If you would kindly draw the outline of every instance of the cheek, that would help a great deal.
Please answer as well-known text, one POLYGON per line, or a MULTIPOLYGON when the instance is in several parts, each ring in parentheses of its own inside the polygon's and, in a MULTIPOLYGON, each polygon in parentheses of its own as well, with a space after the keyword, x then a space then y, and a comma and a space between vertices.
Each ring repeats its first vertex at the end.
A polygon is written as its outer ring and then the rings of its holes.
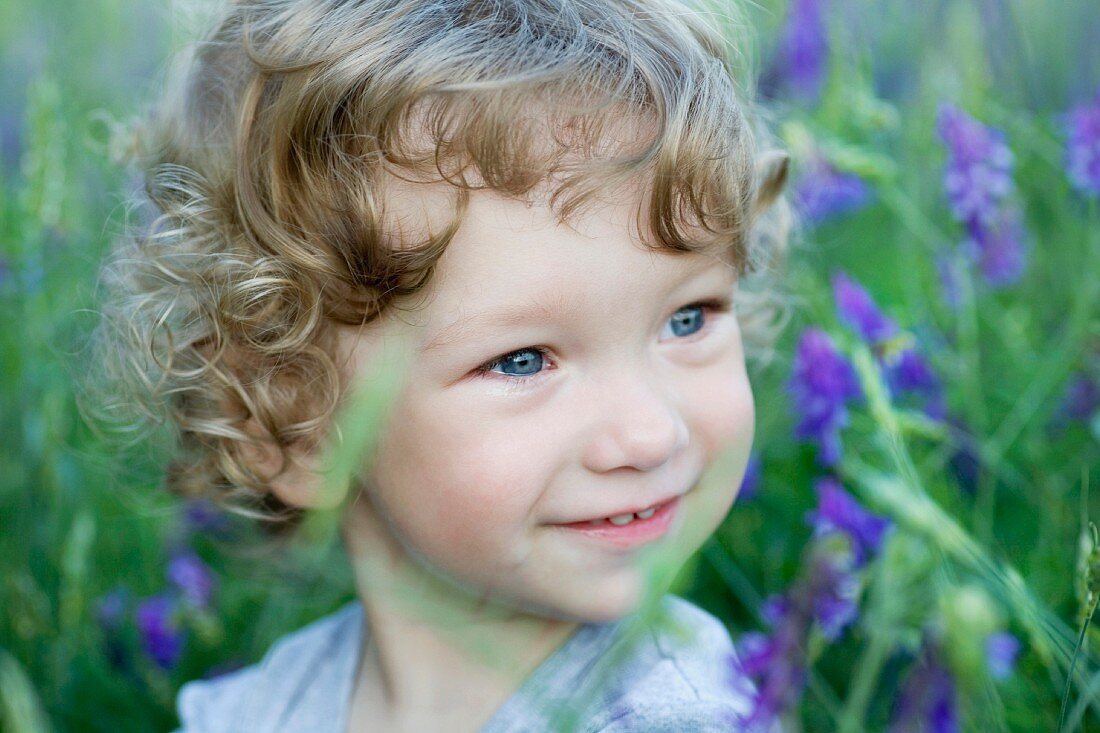
POLYGON ((736 447, 747 456, 753 440, 755 425, 755 408, 751 387, 742 361, 732 359, 708 369, 706 374, 691 382, 689 397, 692 407, 692 414, 699 441, 707 455, 712 456, 726 447, 736 447))
POLYGON ((543 487, 534 448, 537 443, 511 425, 478 421, 459 405, 419 403, 414 399, 403 401, 395 410, 389 429, 379 448, 377 463, 372 473, 382 502, 402 532, 421 549, 437 557, 453 554, 469 555, 480 550, 504 554, 517 543, 516 536, 531 519, 531 510, 543 487))

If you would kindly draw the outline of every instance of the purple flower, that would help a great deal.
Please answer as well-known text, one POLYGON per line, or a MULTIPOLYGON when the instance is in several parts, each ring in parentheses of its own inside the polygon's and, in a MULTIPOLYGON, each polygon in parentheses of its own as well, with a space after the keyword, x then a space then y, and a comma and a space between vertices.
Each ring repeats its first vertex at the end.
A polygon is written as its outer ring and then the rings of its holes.
POLYGON ((955 685, 951 674, 939 660, 939 651, 927 643, 904 684, 889 729, 889 733, 958 733, 960 729, 958 717, 955 685))
POLYGON ((94 607, 94 614, 97 622, 104 631, 111 633, 119 631, 127 614, 131 600, 128 590, 121 586, 117 586, 97 600, 94 607))
POLYGON ((943 300, 950 309, 957 310, 961 303, 961 297, 962 279, 965 275, 964 265, 956 253, 954 251, 942 253, 936 257, 935 264, 943 300))
POLYGON ((862 398, 862 392, 854 368, 834 346, 828 335, 819 329, 810 328, 802 334, 797 347, 788 389, 793 399, 795 409, 801 418, 795 428, 796 439, 817 443, 820 449, 818 460, 823 466, 833 466, 839 462, 841 453, 839 434, 848 421, 847 402, 862 398))
POLYGON ((214 577, 209 569, 197 554, 189 550, 183 550, 172 554, 167 567, 167 578, 182 594, 185 600, 194 608, 203 609, 209 606, 214 586, 214 577))
POLYGON ((1088 196, 1100 196, 1100 92, 1092 103, 1079 106, 1069 112, 1066 116, 1067 143, 1066 156, 1067 172, 1072 185, 1088 196))
POLYGON ((762 478, 761 473, 761 464, 759 458, 754 455, 750 455, 745 471, 737 498, 743 502, 751 501, 759 492, 762 478))
POLYGON ((988 636, 985 643, 987 661, 990 673, 996 680, 1004 680, 1012 675, 1021 645, 1019 641, 1011 634, 1007 632, 995 632, 988 636))
POLYGON ((731 687, 744 691, 746 678, 755 683, 755 690, 751 691, 752 706, 749 713, 741 722, 746 730, 767 730, 783 713, 797 703, 805 684, 807 673, 805 655, 805 632, 794 622, 779 627, 770 635, 757 632, 745 633, 739 640, 735 653, 729 659, 729 675, 731 687))
POLYGON ((946 422, 951 434, 952 451, 948 461, 948 468, 957 481, 963 491, 972 496, 976 493, 982 470, 979 442, 957 417, 948 416, 946 422))
POLYGON ((1002 132, 985 126, 952 104, 941 104, 937 116, 937 132, 949 150, 944 174, 943 183, 953 215, 964 224, 992 221, 998 214, 1001 203, 1013 189, 1011 173, 1014 159, 1002 132))
POLYGON ((143 648, 156 664, 164 669, 171 669, 176 663, 182 653, 184 634, 175 615, 175 605, 170 597, 162 594, 145 599, 138 606, 135 612, 135 622, 140 635, 143 648))
POLYGON ((183 518, 188 533, 203 532, 217 535, 225 533, 230 528, 230 522, 225 513, 209 500, 198 499, 189 501, 184 505, 183 518))
POLYGON ((999 212, 990 221, 969 224, 970 238, 963 244, 963 251, 971 261, 978 265, 986 282, 995 287, 1002 287, 1016 283, 1023 274, 1026 264, 1027 232, 1020 210, 1013 208, 1006 208, 999 212))
POLYGON ((893 395, 897 397, 912 396, 920 399, 922 408, 931 417, 942 420, 946 412, 942 383, 939 378, 925 359, 915 348, 909 347, 884 356, 885 375, 887 383, 893 395))
POLYGON ((838 557, 831 548, 815 545, 805 573, 783 595, 770 597, 761 607, 761 615, 772 631, 768 634, 757 632, 744 634, 739 641, 729 667, 731 686, 743 692, 746 678, 756 685, 749 693, 752 701, 751 711, 743 722, 744 730, 765 730, 796 704, 804 688, 807 676, 806 652, 811 631, 816 624, 827 641, 834 642, 858 615, 857 597, 859 584, 848 568, 848 558, 838 557))
POLYGON ((813 566, 815 571, 811 579, 809 596, 812 600, 812 617, 817 623, 825 639, 830 642, 837 640, 845 629, 858 618, 858 605, 859 581, 853 573, 848 560, 822 553, 813 566))
POLYGON ((1055 420, 1057 424, 1062 425, 1074 421, 1088 421, 1100 408, 1100 387, 1095 380, 1085 373, 1078 373, 1073 376, 1068 383, 1056 414, 1055 420))
POLYGON ((788 15, 779 42, 780 64, 788 85, 797 95, 812 101, 817 99, 820 95, 827 68, 829 49, 829 42, 825 18, 825 0, 792 0, 788 8, 788 15))
POLYGON ((871 191, 867 184, 859 177, 853 174, 839 171, 823 158, 815 158, 793 186, 793 196, 799 209, 809 223, 816 225, 837 217, 854 212, 865 206, 871 200, 871 191))
POLYGON ((869 294, 861 285, 842 272, 836 272, 832 278, 834 297, 841 320, 852 329, 868 344, 874 346, 890 339, 898 334, 898 328, 895 322, 883 314, 869 294))
POLYGON ((813 527, 815 537, 838 532, 849 538, 855 567, 861 567, 880 550, 885 535, 891 524, 890 520, 867 511, 834 478, 823 478, 815 481, 815 490, 818 496, 818 508, 807 514, 807 521, 813 527))

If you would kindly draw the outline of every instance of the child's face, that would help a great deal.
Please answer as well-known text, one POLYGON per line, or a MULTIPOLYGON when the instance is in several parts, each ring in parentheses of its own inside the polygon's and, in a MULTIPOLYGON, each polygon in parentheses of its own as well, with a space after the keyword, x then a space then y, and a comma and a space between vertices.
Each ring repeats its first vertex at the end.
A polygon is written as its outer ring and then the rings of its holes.
POLYGON ((353 367, 361 372, 391 329, 412 330, 419 346, 365 485, 368 501, 355 504, 352 511, 375 512, 381 540, 422 571, 427 568, 472 590, 544 615, 586 621, 608 620, 626 614, 641 601, 645 577, 636 561, 640 548, 625 549, 557 525, 607 516, 681 495, 669 532, 655 542, 681 564, 721 522, 735 498, 753 436, 754 408, 734 312, 692 303, 730 300, 736 278, 730 267, 705 255, 649 252, 632 236, 635 200, 608 204, 561 227, 544 205, 527 206, 489 192, 474 192, 461 226, 439 264, 420 310, 389 317, 350 337, 353 367), (729 449, 731 472, 723 481, 696 483, 722 450, 729 449))

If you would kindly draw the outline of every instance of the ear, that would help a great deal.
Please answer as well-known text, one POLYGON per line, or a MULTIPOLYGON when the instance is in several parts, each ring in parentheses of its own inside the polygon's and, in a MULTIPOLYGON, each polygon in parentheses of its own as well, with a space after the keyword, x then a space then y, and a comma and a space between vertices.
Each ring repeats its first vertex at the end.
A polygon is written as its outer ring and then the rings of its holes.
POLYGON ((254 418, 249 418, 244 427, 245 432, 255 438, 256 442, 241 442, 238 449, 241 456, 247 463, 250 470, 263 479, 269 491, 287 506, 303 509, 318 508, 329 508, 337 503, 332 501, 322 489, 323 476, 316 470, 317 452, 298 445, 285 447, 281 452, 270 437, 264 437, 264 432, 254 418))
POLYGON ((776 199, 781 193, 787 182, 790 157, 786 152, 778 150, 769 150, 758 156, 755 166, 755 185, 751 210, 751 216, 754 221, 774 203, 776 199))

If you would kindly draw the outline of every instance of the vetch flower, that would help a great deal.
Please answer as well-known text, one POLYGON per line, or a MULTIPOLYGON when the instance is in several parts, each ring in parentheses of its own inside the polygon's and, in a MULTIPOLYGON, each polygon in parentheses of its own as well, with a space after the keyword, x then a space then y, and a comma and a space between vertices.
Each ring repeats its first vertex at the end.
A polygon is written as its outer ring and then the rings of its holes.
POLYGON ((812 566, 814 570, 810 579, 808 594, 813 618, 825 639, 830 642, 836 641, 847 627, 858 618, 858 598, 860 583, 855 575, 849 558, 839 556, 833 553, 823 551, 818 554, 812 566))
POLYGON ((166 572, 167 578, 181 593, 186 602, 195 608, 204 609, 209 606, 214 587, 214 578, 210 570, 197 554, 190 550, 176 551, 170 557, 166 572))
POLYGON ((991 676, 998 680, 1004 680, 1011 676, 1021 647, 1020 642, 1011 634, 1007 632, 994 632, 987 637, 985 645, 987 662, 991 676))
POLYGON ((918 398, 922 409, 931 417, 942 420, 946 413, 943 384, 927 361, 914 347, 910 346, 894 352, 888 352, 883 358, 886 380, 892 394, 896 397, 912 396, 918 398))
POLYGON ((935 265, 943 301, 951 310, 957 310, 962 303, 962 294, 963 278, 965 274, 964 264, 958 254, 954 251, 940 253, 935 259, 935 265))
POLYGON ((1068 176, 1073 186, 1086 195, 1094 197, 1100 196, 1100 91, 1091 103, 1076 107, 1067 114, 1065 122, 1067 134, 1066 163, 1068 176))
POLYGON ((743 502, 751 501, 759 492, 761 481, 761 466, 759 458, 755 455, 750 455, 741 484, 737 499, 743 502))
POLYGON ((866 289, 842 272, 835 272, 832 277, 833 292, 840 319, 854 331, 863 341, 872 346, 880 344, 896 336, 899 331, 897 324, 881 311, 866 289))
POLYGON ((938 110, 936 126, 938 134, 949 150, 943 182, 952 212, 957 220, 965 224, 990 222, 995 219, 1003 201, 1013 189, 1012 174, 1014 158, 1001 131, 985 126, 954 105, 942 104, 938 110))
POLYGON ((94 615, 99 626, 106 632, 116 632, 120 630, 127 614, 130 603, 130 594, 123 586, 117 586, 97 600, 94 606, 94 615))
POLYGON ((94 617, 103 634, 102 642, 104 655, 113 668, 121 670, 127 668, 129 661, 122 633, 124 623, 128 615, 132 600, 129 592, 124 586, 117 586, 97 600, 94 606, 94 617))
POLYGON ((934 642, 926 642, 914 667, 904 683, 892 720, 888 729, 889 733, 956 733, 960 731, 954 678, 940 659, 940 654, 934 642))
POLYGON ((993 287, 1002 287, 1014 284, 1020 279, 1026 267, 1027 231, 1020 211, 1015 208, 1004 208, 989 221, 969 225, 970 237, 964 242, 963 252, 973 262, 977 264, 986 282, 993 287))
POLYGON ((216 535, 224 534, 230 527, 230 522, 225 513, 209 500, 199 499, 188 501, 183 507, 183 520, 188 534, 198 532, 216 535))
POLYGON ((840 216, 855 212, 867 205, 871 199, 871 190, 866 182, 855 174, 840 171, 823 158, 818 157, 811 162, 792 187, 793 197, 799 210, 810 224, 817 225, 840 216))
POLYGON ((731 686, 738 690, 745 689, 744 680, 748 677, 755 685, 750 712, 741 722, 745 729, 751 731, 766 730, 773 726, 782 714, 796 704, 805 686, 807 671, 805 656, 805 630, 796 617, 779 625, 770 634, 752 632, 742 635, 737 644, 735 654, 729 659, 729 677, 731 686))
POLYGON ((950 432, 952 449, 947 466, 962 490, 972 497, 976 494, 983 467, 980 455, 980 442, 958 416, 948 415, 946 419, 946 424, 950 432))
POLYGON ((847 492, 836 479, 826 477, 815 481, 815 490, 818 496, 818 507, 807 515, 807 520, 817 537, 833 533, 843 534, 850 540, 855 568, 861 567, 880 551, 884 537, 891 524, 889 519, 872 513, 863 508, 856 499, 847 492))
POLYGON ((1082 372, 1074 375, 1068 383, 1055 416, 1056 424, 1063 425, 1069 422, 1087 422, 1100 408, 1100 384, 1088 374, 1082 372))
POLYGON ((788 15, 779 40, 780 65, 787 84, 796 95, 814 101, 820 96, 827 68, 829 49, 829 42, 826 24, 826 0, 792 0, 788 7, 788 15))
POLYGON ((858 616, 859 581, 851 571, 849 555, 838 555, 834 548, 822 543, 815 543, 803 575, 782 595, 772 596, 761 605, 761 615, 770 629, 770 633, 752 632, 741 636, 729 667, 731 685, 738 690, 744 689, 743 679, 747 678, 755 684, 750 712, 743 722, 745 731, 767 730, 788 710, 796 705, 806 683, 808 663, 806 655, 812 629, 818 628, 826 642, 834 642, 858 616))
POLYGON ((816 443, 819 447, 818 461, 825 466, 834 466, 840 461, 841 449, 839 434, 848 421, 847 403, 863 397, 855 370, 845 357, 836 349, 828 335, 819 329, 811 328, 802 334, 797 347, 791 376, 787 385, 794 402, 794 408, 801 418, 795 428, 795 438, 816 443))
POLYGON ((147 598, 140 603, 135 612, 135 621, 141 640, 143 649, 158 666, 164 669, 171 669, 179 659, 183 648, 184 633, 177 620, 175 604, 169 596, 162 594, 147 598))

